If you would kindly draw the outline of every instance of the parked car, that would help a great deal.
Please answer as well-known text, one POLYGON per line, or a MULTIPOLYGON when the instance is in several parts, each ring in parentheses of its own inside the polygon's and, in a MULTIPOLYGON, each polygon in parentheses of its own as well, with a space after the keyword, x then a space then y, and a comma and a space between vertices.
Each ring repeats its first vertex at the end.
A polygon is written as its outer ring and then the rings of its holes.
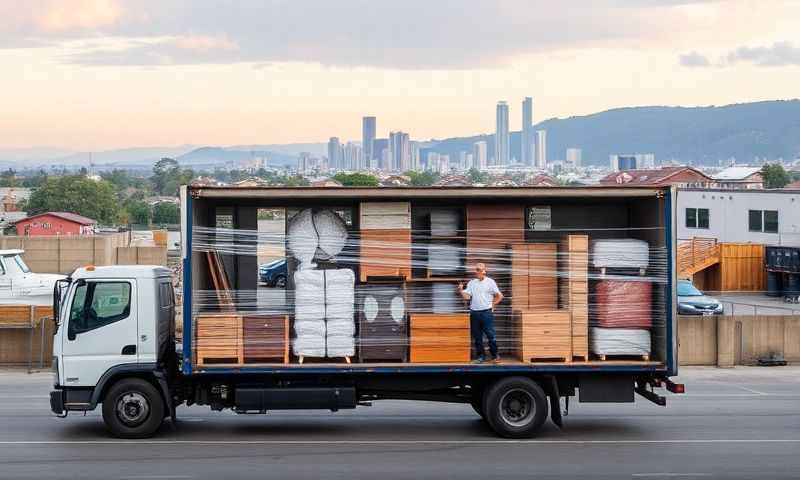
POLYGON ((279 259, 268 263, 263 264, 259 266, 259 281, 270 287, 285 288, 287 279, 287 266, 286 259, 279 259))
POLYGON ((691 281, 685 280, 678 280, 677 285, 678 311, 679 315, 719 315, 723 314, 724 308, 721 302, 713 297, 707 296, 693 285, 691 281))

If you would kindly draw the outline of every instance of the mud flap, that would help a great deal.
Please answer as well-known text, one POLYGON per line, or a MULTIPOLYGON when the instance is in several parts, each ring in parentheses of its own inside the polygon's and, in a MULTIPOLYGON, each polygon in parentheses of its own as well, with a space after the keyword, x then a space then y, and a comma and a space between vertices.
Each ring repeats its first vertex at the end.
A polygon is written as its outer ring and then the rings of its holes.
POLYGON ((550 404, 550 413, 551 419, 556 426, 563 429, 563 423, 562 414, 560 406, 560 395, 556 378, 551 376, 550 381, 549 395, 548 396, 550 404))
POLYGON ((170 416, 173 429, 177 427, 177 422, 176 409, 171 396, 168 385, 164 376, 163 372, 159 371, 155 371, 154 374, 157 380, 159 385, 166 404, 169 409, 170 416))

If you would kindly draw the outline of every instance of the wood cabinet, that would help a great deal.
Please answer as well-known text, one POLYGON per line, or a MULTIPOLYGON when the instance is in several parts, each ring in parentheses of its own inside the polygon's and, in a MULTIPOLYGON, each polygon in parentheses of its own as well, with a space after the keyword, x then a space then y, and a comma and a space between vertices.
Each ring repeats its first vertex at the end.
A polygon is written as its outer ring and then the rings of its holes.
POLYGON ((567 310, 555 310, 527 311, 515 310, 513 317, 513 339, 516 347, 515 352, 517 357, 524 362, 529 362, 539 360, 555 360, 567 362, 572 361, 571 313, 567 310))
POLYGON ((524 207, 515 205, 472 204, 467 206, 467 235, 468 269, 472 268, 475 263, 481 262, 487 265, 490 276, 507 271, 509 258, 507 245, 524 242, 524 228, 525 224, 524 207))
POLYGON ((415 363, 465 363, 470 361, 470 323, 468 314, 411 314, 410 319, 410 362, 415 363))
POLYGON ((196 361, 198 366, 210 364, 226 364, 238 365, 243 363, 242 324, 242 317, 237 315, 200 315, 195 318, 195 343, 196 361))
POLYGON ((568 235, 562 239, 559 251, 560 289, 561 307, 570 311, 571 317, 572 357, 579 357, 584 360, 588 360, 588 250, 589 239, 587 235, 568 235))
POLYGON ((402 284, 376 284, 362 287, 359 297, 359 356, 361 361, 374 360, 383 360, 406 361, 408 348, 408 326, 407 322, 405 289, 402 284))
POLYGON ((398 277, 411 278, 411 229, 385 229, 383 230, 361 230, 360 265, 360 282, 367 282, 370 277, 398 277))
POLYGON ((249 363, 276 359, 284 363, 289 363, 289 320, 287 315, 248 315, 242 317, 243 347, 244 362, 249 363))
POLYGON ((511 244, 511 266, 512 270, 511 291, 512 310, 556 310, 558 303, 557 243, 525 243, 523 244, 511 244))

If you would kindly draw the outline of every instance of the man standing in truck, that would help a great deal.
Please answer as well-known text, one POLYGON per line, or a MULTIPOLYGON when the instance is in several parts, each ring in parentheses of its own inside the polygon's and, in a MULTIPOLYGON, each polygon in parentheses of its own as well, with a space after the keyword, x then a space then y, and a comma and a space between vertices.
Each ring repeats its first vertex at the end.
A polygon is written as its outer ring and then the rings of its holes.
POLYGON ((470 302, 470 323, 472 340, 476 353, 476 363, 481 363, 485 361, 483 341, 483 336, 486 335, 492 360, 496 364, 499 360, 494 323, 493 307, 502 301, 503 297, 494 280, 486 276, 486 267, 482 262, 475 265, 475 278, 469 281, 465 289, 462 281, 458 285, 458 291, 464 300, 470 302))

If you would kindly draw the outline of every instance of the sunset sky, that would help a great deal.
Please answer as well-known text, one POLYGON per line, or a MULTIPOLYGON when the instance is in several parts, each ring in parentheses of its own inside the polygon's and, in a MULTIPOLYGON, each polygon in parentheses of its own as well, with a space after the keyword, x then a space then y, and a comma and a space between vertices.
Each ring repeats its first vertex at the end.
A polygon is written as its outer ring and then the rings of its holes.
POLYGON ((360 139, 360 117, 377 115, 379 136, 391 130, 405 130, 416 140, 494 131, 494 105, 499 99, 511 102, 511 129, 519 129, 522 97, 533 96, 535 120, 585 114, 620 106, 655 105, 705 105, 800 97, 800 1, 788 0, 570 0, 307 0, 279 1, 135 0, 0 0, 0 147, 53 146, 84 150, 156 145, 320 142, 335 134, 345 139, 360 139))

